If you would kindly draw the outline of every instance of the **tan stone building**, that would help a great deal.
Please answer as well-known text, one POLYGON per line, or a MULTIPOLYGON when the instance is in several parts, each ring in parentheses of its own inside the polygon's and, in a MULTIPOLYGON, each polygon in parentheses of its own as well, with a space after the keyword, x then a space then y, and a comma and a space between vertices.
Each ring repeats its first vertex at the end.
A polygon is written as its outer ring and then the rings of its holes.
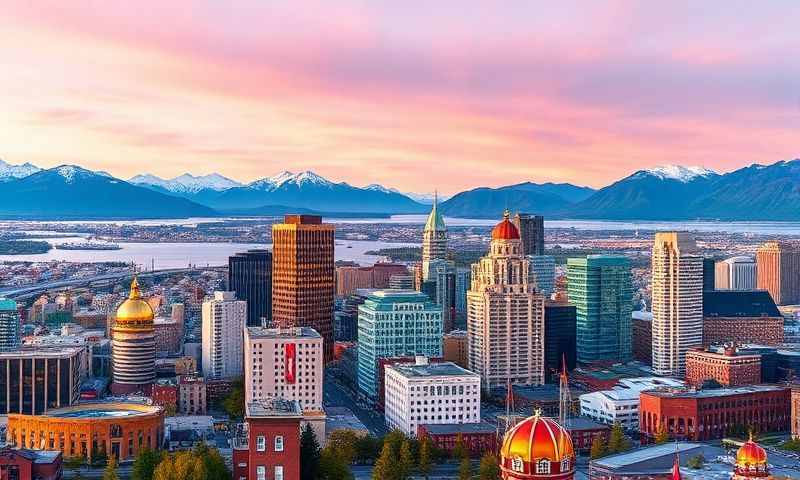
POLYGON ((757 270, 757 289, 769 291, 776 304, 781 305, 794 304, 800 302, 800 250, 796 245, 778 242, 767 242, 758 248, 756 256, 757 270))

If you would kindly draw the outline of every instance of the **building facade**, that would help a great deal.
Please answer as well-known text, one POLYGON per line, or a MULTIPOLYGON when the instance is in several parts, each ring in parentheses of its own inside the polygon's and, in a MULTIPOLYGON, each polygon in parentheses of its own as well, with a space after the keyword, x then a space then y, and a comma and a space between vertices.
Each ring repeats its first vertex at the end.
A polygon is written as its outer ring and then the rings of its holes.
POLYGON ((359 308, 358 361, 358 393, 375 402, 378 396, 378 362, 380 358, 423 355, 429 357, 442 357, 443 322, 441 309, 424 294, 415 291, 401 290, 379 290, 371 293, 359 308))
POLYGON ((537 292, 549 298, 554 293, 555 285, 555 257, 548 255, 528 255, 528 259, 530 264, 529 271, 529 283, 533 285, 537 292))
POLYGON ((480 423, 480 397, 481 393, 479 376, 451 362, 429 363, 425 357, 418 357, 414 363, 387 365, 385 369, 385 403, 384 414, 387 427, 391 429, 399 429, 409 436, 417 436, 419 425, 480 423))
POLYGON ((259 327, 249 327, 245 332, 245 402, 252 402, 281 398, 298 402, 303 411, 321 411, 323 399, 323 338, 314 330, 307 327, 298 327, 283 329, 267 329, 259 327))
POLYGON ((632 335, 632 358, 637 361, 650 365, 652 361, 652 314, 649 312, 634 311, 632 314, 632 321, 631 325, 632 335))
POLYGON ((753 258, 744 256, 739 256, 716 262, 715 269, 715 290, 752 290, 756 289, 757 281, 757 272, 756 263, 753 258))
POLYGON ((758 248, 756 255, 757 269, 757 290, 768 290, 777 305, 788 305, 800 302, 800 248, 791 244, 779 242, 767 242, 758 248))
POLYGON ((686 381, 688 385, 701 386, 706 380, 713 380, 726 387, 753 385, 761 383, 761 356, 737 354, 735 347, 730 347, 719 353, 701 350, 694 350, 686 353, 686 381))
POLYGON ((793 385, 791 389, 790 400, 791 430, 792 438, 796 439, 800 438, 800 385, 793 385))
POLYGON ((468 368, 468 336, 466 330, 454 330, 445 334, 443 338, 443 359, 446 361, 452 362, 464 368, 468 368))
POLYGON ((207 412, 207 388, 203 377, 192 375, 181 375, 178 381, 178 412, 185 415, 205 415, 207 412))
POLYGON ((728 343, 776 346, 784 343, 784 318, 768 291, 756 290, 758 291, 706 291, 703 295, 703 346, 728 343))
POLYGON ((760 432, 780 432, 790 430, 790 389, 785 387, 769 386, 745 386, 736 388, 705 390, 683 390, 667 389, 642 392, 640 400, 640 430, 643 442, 651 442, 660 431, 666 431, 670 439, 694 441, 704 441, 722 438, 732 431, 751 429, 760 432))
POLYGON ((272 228, 273 244, 273 327, 311 327, 323 337, 324 361, 328 364, 333 358, 334 337, 333 324, 335 288, 334 253, 334 225, 322 223, 322 217, 313 215, 286 215, 282 224, 274 224, 272 228))
POLYGON ((545 374, 544 347, 545 332, 544 317, 544 299, 529 282, 529 262, 522 252, 522 244, 517 227, 510 221, 507 211, 502 221, 493 228, 489 253, 477 263, 472 265, 471 288, 467 294, 468 310, 469 370, 479 374, 484 388, 488 390, 498 386, 505 386, 509 382, 513 384, 536 385, 543 384, 545 374))
POLYGON ((241 425, 233 439, 233 478, 239 480, 291 480, 300 478, 300 425, 302 413, 297 402, 280 399, 247 403, 245 410, 245 423, 241 425))
POLYGON ((237 299, 247 302, 247 326, 258 326, 271 323, 272 313, 272 264, 273 260, 271 251, 260 249, 254 249, 231 256, 228 261, 228 290, 235 292, 237 299))
POLYGON ((576 306, 577 322, 577 362, 586 364, 601 361, 614 362, 624 362, 631 359, 631 326, 632 294, 630 262, 626 257, 611 255, 590 255, 584 258, 569 258, 567 264, 568 296, 570 303, 576 306))
POLYGON ((148 392, 156 376, 155 371, 156 342, 154 331, 154 311, 148 302, 142 298, 137 279, 133 278, 129 296, 117 309, 111 333, 112 337, 112 359, 113 381, 111 388, 113 394, 123 394, 141 391, 148 392))
POLYGON ((611 425, 618 422, 626 431, 639 431, 639 420, 640 396, 641 392, 662 387, 673 388, 679 388, 685 384, 681 381, 668 378, 652 377, 641 377, 620 380, 618 385, 609 390, 603 390, 580 395, 580 415, 601 423, 611 425))
POLYGON ((12 350, 17 348, 20 344, 20 318, 16 301, 0 298, 0 351, 5 350, 12 350))
POLYGON ((652 254, 652 335, 653 341, 652 366, 656 375, 683 377, 685 370, 685 355, 687 351, 702 346, 703 324, 703 258, 697 255, 697 247, 694 239, 691 235, 681 232, 660 232, 656 234, 652 254))
POLYGON ((545 362, 546 378, 548 382, 557 382, 564 362, 568 371, 572 371, 576 366, 576 333, 577 311, 574 305, 552 301, 546 301, 545 306, 545 362))
POLYGON ((441 214, 438 210, 438 198, 435 197, 433 205, 423 230, 422 257, 422 281, 429 281, 429 265, 432 260, 447 260, 447 231, 445 223, 441 214))
POLYGON ((237 300, 234 292, 215 292, 213 298, 202 303, 202 369, 205 377, 214 379, 240 377, 243 372, 243 332, 247 318, 247 303, 241 300, 237 300))
POLYGON ((29 479, 44 480, 62 480, 63 476, 62 456, 60 452, 54 451, 40 451, 7 447, 0 447, 0 477, 4 480, 25 480, 29 479))
POLYGON ((534 215, 523 213, 517 213, 513 218, 513 222, 519 232, 522 243, 522 253, 525 255, 545 255, 544 240, 544 217, 539 215, 534 215))
POLYGON ((459 443, 467 450, 472 458, 478 458, 488 452, 496 452, 498 447, 497 426, 484 422, 480 423, 444 424, 419 425, 416 435, 418 439, 427 437, 433 446, 449 454, 453 453, 459 443))

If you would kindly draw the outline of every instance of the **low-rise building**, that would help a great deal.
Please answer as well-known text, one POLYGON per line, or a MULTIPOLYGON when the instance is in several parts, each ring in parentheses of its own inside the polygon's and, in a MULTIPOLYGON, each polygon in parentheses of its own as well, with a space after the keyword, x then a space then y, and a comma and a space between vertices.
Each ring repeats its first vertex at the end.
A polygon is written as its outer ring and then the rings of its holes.
POLYGON ((233 478, 240 480, 291 480, 300 478, 300 425, 303 415, 299 402, 280 399, 265 399, 247 403, 246 408, 245 423, 240 426, 233 439, 233 478))
MULTIPOLYGON (((676 456, 682 466, 686 466, 688 461, 693 457, 704 454, 706 449, 703 444, 678 442, 658 445, 592 460, 589 465, 589 478, 608 480, 669 480, 673 478, 672 471, 676 456)), ((710 455, 706 454, 708 458, 714 458, 710 455)))
POLYGON ((577 417, 573 418, 569 418, 565 420, 564 426, 569 432, 573 442, 574 451, 588 453, 591 449, 594 439, 599 436, 603 439, 604 444, 607 444, 610 432, 610 427, 606 424, 597 422, 585 417, 577 417))
POLYGON ((63 476, 62 463, 62 454, 58 451, 32 450, 19 448, 3 447, 0 450, 0 477, 4 480, 24 480, 28 479, 45 480, 61 480, 63 476))
POLYGON ((191 375, 184 375, 179 377, 178 388, 178 410, 181 414, 190 415, 205 415, 207 412, 207 388, 203 377, 191 375))
POLYGON ((800 385, 792 385, 790 400, 791 404, 790 410, 791 418, 791 430, 792 438, 796 439, 800 438, 800 385))
POLYGON ((429 363, 425 357, 418 357, 415 363, 388 365, 385 370, 386 380, 385 420, 388 427, 400 429, 407 435, 416 436, 418 425, 480 423, 480 376, 451 362, 429 363))
POLYGON ((748 355, 738 354, 735 347, 728 347, 721 353, 702 350, 689 351, 686 355, 686 381, 688 385, 701 386, 706 380, 713 380, 724 386, 729 387, 744 385, 752 385, 761 383, 761 355, 748 355))
POLYGON ((422 424, 418 426, 416 436, 421 439, 426 436, 430 439, 432 445, 438 449, 448 453, 452 453, 460 439, 463 446, 474 459, 488 452, 496 452, 498 447, 497 426, 484 422, 478 423, 444 424, 422 424))
POLYGON ((163 406, 167 415, 174 415, 178 410, 178 384, 172 379, 158 379, 152 386, 150 397, 155 405, 163 406))
POLYGON ((620 380, 617 386, 611 389, 584 394, 580 396, 580 411, 582 415, 601 423, 612 425, 618 421, 624 429, 634 431, 639 430, 639 418, 640 396, 641 392, 662 387, 682 387, 684 382, 664 377, 641 377, 620 380))

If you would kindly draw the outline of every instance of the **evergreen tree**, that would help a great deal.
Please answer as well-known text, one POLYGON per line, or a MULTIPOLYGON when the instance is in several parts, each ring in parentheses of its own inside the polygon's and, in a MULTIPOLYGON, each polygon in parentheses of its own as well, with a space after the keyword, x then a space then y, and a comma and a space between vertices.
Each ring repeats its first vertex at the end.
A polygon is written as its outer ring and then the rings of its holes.
POLYGON ((414 458, 411 449, 411 444, 406 438, 402 444, 398 460, 398 475, 402 480, 406 480, 412 474, 414 465, 414 458))
POLYGON ((597 459, 603 457, 607 453, 605 442, 603 435, 595 435, 592 442, 590 453, 590 459, 597 459))
POLYGON ((428 476, 432 469, 431 447, 430 440, 427 436, 424 436, 420 442, 419 452, 418 469, 419 473, 423 475, 425 478, 427 480, 428 476))
POLYGON ((376 462, 373 470, 372 479, 375 480, 397 480, 398 478, 396 467, 397 456, 394 450, 391 442, 384 442, 384 444, 379 457, 376 462))
POLYGON ((659 424, 657 428, 654 440, 655 444, 662 444, 666 443, 669 439, 668 433, 663 425, 659 424))
POLYGON ((329 445, 324 449, 322 451, 320 458, 319 478, 323 480, 350 480, 354 477, 350 471, 349 464, 335 452, 337 451, 329 445))
POLYGON ((630 449, 630 442, 625 435, 622 427, 619 422, 615 422, 610 433, 607 451, 611 454, 623 452, 630 449))
POLYGON ((353 463, 357 456, 358 450, 358 442, 359 436, 352 430, 341 429, 331 432, 328 437, 326 443, 326 448, 331 448, 332 452, 336 454, 345 464, 349 465, 353 463))
POLYGON ((302 430, 300 440, 301 474, 301 480, 317 480, 320 461, 320 446, 315 434, 310 424, 306 424, 302 430))
POLYGON ((461 433, 458 433, 456 439, 454 447, 452 451, 452 457, 457 460, 469 457, 469 454, 465 446, 463 441, 463 437, 461 433))
POLYGON ((102 480, 120 480, 117 472, 117 467, 115 458, 111 457, 108 462, 104 470, 102 480))
POLYGON ((148 449, 145 449, 140 452, 133 463, 131 476, 132 480, 152 480, 156 468, 162 459, 162 455, 160 452, 148 449))
POLYGON ((468 457, 463 457, 460 464, 459 469, 458 480, 470 480, 472 477, 472 468, 470 460, 468 457))
POLYGON ((486 452, 481 459, 479 470, 479 480, 496 480, 500 478, 500 469, 497 456, 490 452, 486 452))

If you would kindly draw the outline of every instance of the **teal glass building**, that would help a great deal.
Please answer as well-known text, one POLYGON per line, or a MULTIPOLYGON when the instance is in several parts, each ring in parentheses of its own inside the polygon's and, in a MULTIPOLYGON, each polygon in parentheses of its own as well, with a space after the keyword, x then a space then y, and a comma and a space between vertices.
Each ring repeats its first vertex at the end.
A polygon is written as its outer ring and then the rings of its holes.
POLYGON ((13 350, 19 347, 20 343, 20 317, 17 308, 18 306, 16 302, 10 299, 0 298, 0 350, 13 350))
POLYGON ((568 297, 570 303, 576 306, 577 322, 577 362, 585 364, 608 361, 613 362, 629 361, 632 357, 631 346, 632 280, 629 259, 623 256, 613 255, 590 255, 584 258, 570 258, 567 262, 568 297))
POLYGON ((358 369, 357 376, 359 393, 371 401, 378 399, 378 361, 382 358, 423 355, 429 357, 442 357, 443 325, 442 309, 423 293, 411 290, 379 290, 371 293, 359 308, 358 321, 358 369))

